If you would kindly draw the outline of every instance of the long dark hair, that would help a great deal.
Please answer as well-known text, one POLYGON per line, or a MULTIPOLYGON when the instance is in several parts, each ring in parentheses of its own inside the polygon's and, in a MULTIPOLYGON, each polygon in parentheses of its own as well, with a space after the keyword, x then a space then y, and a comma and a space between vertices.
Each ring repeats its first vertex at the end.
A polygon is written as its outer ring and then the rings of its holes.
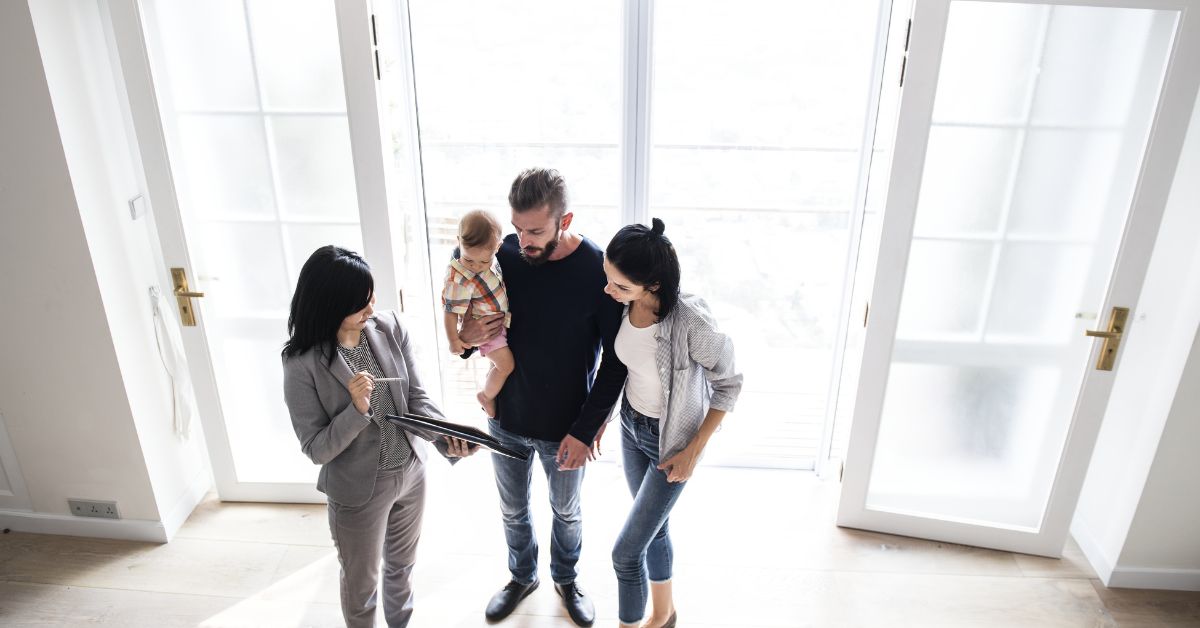
POLYGON ((369 266, 357 253, 330 244, 315 250, 302 267, 291 303, 288 325, 289 338, 285 343, 281 355, 286 358, 300 355, 314 348, 325 350, 331 362, 338 330, 346 317, 365 308, 373 295, 374 283, 369 266))
POLYGON ((675 249, 669 239, 664 235, 665 225, 659 218, 652 218, 652 228, 637 223, 621 228, 609 243, 605 252, 608 262, 634 283, 654 292, 660 302, 655 315, 661 321, 674 310, 679 298, 680 288, 680 267, 675 249))

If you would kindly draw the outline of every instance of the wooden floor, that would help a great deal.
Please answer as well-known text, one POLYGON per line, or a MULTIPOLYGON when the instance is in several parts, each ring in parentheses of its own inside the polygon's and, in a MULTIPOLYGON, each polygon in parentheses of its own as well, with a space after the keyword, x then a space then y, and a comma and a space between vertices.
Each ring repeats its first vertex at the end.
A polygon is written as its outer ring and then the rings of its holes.
MULTIPOLYGON (((1074 544, 1060 561, 842 529, 833 525, 838 485, 817 480, 810 473, 702 468, 681 498, 672 521, 676 555, 675 584, 680 625, 687 627, 876 626, 1016 627, 1053 626, 1200 626, 1200 593, 1107 590, 1097 581, 1074 544)), ((212 499, 200 506, 174 540, 164 545, 12 533, 0 536, 0 626, 339 626, 337 568, 323 506, 248 504, 222 504, 212 499)), ((435 459, 430 466, 430 497, 415 580, 417 599, 413 627, 487 626, 482 611, 490 595, 507 581, 503 540, 489 460, 481 455, 452 468, 435 459)), ((616 626, 616 585, 608 554, 629 502, 616 464, 589 466, 585 489, 585 540, 579 582, 596 602, 599 626, 616 626)), ((551 586, 542 586, 502 625, 512 628, 571 626, 551 586)), ((537 522, 543 547, 548 547, 549 509, 538 503, 537 522)), ((543 551, 540 577, 549 584, 547 556, 543 551)))

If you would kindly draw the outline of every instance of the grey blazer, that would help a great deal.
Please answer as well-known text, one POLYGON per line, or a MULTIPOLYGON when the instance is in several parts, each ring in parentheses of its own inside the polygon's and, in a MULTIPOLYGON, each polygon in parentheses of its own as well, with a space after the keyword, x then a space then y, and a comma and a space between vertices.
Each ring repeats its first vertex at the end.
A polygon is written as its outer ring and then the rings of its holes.
MULTIPOLYGON (((327 349, 315 348, 300 355, 284 359, 284 397, 302 450, 314 463, 322 465, 316 487, 335 503, 352 507, 366 503, 372 495, 377 471, 381 440, 379 428, 366 416, 355 410, 347 386, 353 374, 341 354, 335 354, 330 364, 327 349)), ((384 376, 403 378, 389 386, 398 413, 411 412, 441 419, 445 418, 422 386, 413 366, 414 361, 409 335, 393 311, 377 312, 367 323, 364 335, 384 376)), ((423 462, 427 456, 422 440, 404 432, 410 441, 414 455, 423 462)), ((453 463, 458 459, 448 456, 446 443, 439 440, 434 443, 439 452, 453 463)))

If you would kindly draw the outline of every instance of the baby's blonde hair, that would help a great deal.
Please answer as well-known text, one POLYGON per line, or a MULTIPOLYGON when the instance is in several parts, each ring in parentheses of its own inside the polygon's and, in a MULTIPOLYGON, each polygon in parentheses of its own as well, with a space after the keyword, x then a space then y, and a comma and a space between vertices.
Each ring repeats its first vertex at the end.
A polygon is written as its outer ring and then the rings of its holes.
POLYGON ((502 232, 500 224, 491 213, 483 210, 472 210, 461 217, 458 228, 458 238, 460 246, 466 248, 475 248, 487 245, 494 245, 501 240, 502 232))

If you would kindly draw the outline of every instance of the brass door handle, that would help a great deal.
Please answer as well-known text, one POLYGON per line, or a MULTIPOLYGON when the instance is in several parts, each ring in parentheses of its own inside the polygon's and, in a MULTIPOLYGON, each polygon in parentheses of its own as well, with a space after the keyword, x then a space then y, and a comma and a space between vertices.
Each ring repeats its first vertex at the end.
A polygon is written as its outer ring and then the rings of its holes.
POLYGON ((197 326, 194 308, 191 299, 205 296, 203 292, 194 292, 189 290, 185 268, 170 268, 173 284, 173 293, 177 300, 177 305, 180 312, 180 318, 182 326, 197 326))
POLYGON ((1094 330, 1085 330, 1085 335, 1089 337, 1100 338, 1104 340, 1096 365, 1096 369, 1110 371, 1114 369, 1115 359, 1123 334, 1130 310, 1122 307, 1113 307, 1107 330, 1100 331, 1094 330))

